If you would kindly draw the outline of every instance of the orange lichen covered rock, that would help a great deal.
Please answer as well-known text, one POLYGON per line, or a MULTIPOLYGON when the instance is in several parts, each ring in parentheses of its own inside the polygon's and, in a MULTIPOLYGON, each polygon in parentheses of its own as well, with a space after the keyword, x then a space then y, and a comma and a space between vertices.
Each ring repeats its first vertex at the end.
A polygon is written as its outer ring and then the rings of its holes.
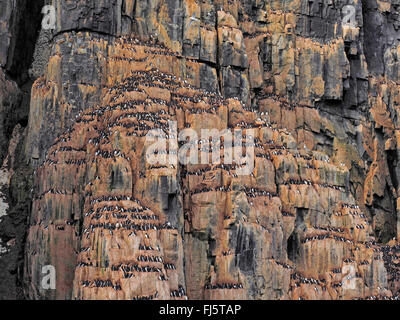
POLYGON ((372 35, 376 18, 372 13, 390 15, 395 21, 394 8, 383 4, 377 9, 355 2, 356 17, 353 25, 342 23, 342 4, 295 1, 156 1, 125 1, 120 8, 115 2, 99 3, 85 11, 81 0, 74 7, 55 0, 59 21, 45 74, 34 82, 25 148, 27 158, 36 169, 30 224, 27 237, 24 279, 28 298, 88 299, 395 299, 399 297, 398 273, 399 199, 398 140, 399 72, 399 45, 382 43, 379 35, 372 35), (48 291, 41 286, 42 266, 53 265, 57 271, 56 290, 48 291), (197 136, 190 149, 197 160, 186 163, 176 160, 186 139, 185 131, 197 136), (246 163, 225 161, 236 149, 255 154, 247 163, 251 171, 240 174, 246 163), (160 143, 155 163, 149 160, 149 153, 159 135, 168 140, 160 143), (242 139, 237 145, 231 144, 236 131, 242 139))

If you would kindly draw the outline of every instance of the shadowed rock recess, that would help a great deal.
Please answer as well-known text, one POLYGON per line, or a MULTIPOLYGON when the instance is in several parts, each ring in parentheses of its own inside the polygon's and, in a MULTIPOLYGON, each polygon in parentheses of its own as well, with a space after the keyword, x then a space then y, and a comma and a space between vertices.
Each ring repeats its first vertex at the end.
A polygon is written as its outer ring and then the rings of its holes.
MULTIPOLYGON (((400 0, 315 0, 94 0, 0 1, 0 213, 0 299, 306 299, 400 299, 400 291, 400 57, 400 0), (157 128, 169 135, 171 121, 179 132, 188 127, 200 134, 202 129, 254 131, 254 169, 249 175, 237 175, 238 164, 150 164, 145 155, 151 146, 145 134, 157 128), (46 3, 56 8, 56 30, 40 30, 41 10, 46 3), (42 283, 44 266, 50 265, 56 269, 56 290, 46 290, 42 283), (355 24, 343 24, 349 4, 355 9, 355 24)), ((199 144, 199 154, 211 157, 211 140, 199 144)), ((164 153, 172 155, 169 144, 164 153)), ((221 142, 220 153, 227 151, 221 142)))

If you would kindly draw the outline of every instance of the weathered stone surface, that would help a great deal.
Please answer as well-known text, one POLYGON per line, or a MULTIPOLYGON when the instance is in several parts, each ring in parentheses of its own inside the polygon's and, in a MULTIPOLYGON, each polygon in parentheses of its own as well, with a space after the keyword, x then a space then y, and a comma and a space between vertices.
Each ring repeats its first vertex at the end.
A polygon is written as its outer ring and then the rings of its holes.
MULTIPOLYGON (((399 150, 400 22, 398 1, 290 1, 248 0, 55 1, 58 24, 50 41, 50 58, 43 50, 39 39, 30 75, 34 79, 25 144, 17 144, 25 150, 26 160, 36 171, 30 222, 25 251, 24 288, 28 298, 89 299, 181 298, 198 299, 378 299, 399 297, 398 274, 399 204, 399 150), (144 156, 149 147, 144 136, 150 129, 167 128, 168 120, 176 121, 180 131, 189 127, 199 132, 203 128, 256 130, 254 170, 248 176, 236 176, 234 168, 208 165, 151 166, 144 156), (40 287, 41 266, 53 264, 57 271, 57 291, 47 291, 40 287), (355 15, 346 22, 346 5, 354 6, 355 15), (147 224, 154 228, 141 230, 147 224)), ((19 73, 15 67, 18 57, 24 57, 14 39, 10 17, 22 17, 27 12, 16 10, 19 1, 0 2, 0 64, 7 74, 15 73, 15 80, 25 79, 30 62, 19 73)), ((0 77, 0 119, 10 119, 7 115, 21 99, 21 89, 5 76, 0 77)), ((0 146, 7 148, 12 131, 18 121, 11 121, 8 130, 0 129, 0 146)), ((24 192, 19 199, 29 198, 24 192)))
POLYGON ((30 93, 30 88, 33 82, 28 73, 35 44, 36 33, 41 17, 40 11, 44 1, 26 1, 14 0, 12 1, 0 1, 0 161, 1 165, 0 174, 0 281, 0 299, 10 299, 23 298, 21 285, 26 227, 26 219, 29 214, 32 171, 24 165, 23 144, 26 132, 25 128, 28 121, 30 93))
MULTIPOLYGON (((177 292, 184 297, 195 299, 225 299, 229 298, 280 299, 302 298, 307 299, 363 298, 375 294, 391 297, 391 292, 382 288, 388 287, 383 262, 377 267, 371 262, 359 276, 365 279, 381 279, 371 287, 364 287, 363 281, 357 282, 356 289, 348 292, 340 287, 342 278, 332 279, 337 269, 345 270, 373 257, 374 243, 367 217, 360 212, 349 190, 350 172, 346 166, 330 163, 330 157, 323 152, 310 150, 316 144, 314 136, 324 131, 326 126, 315 108, 286 106, 276 97, 266 99, 259 109, 272 114, 271 105, 284 114, 271 123, 287 123, 286 130, 271 124, 269 119, 258 119, 235 99, 224 100, 220 96, 204 92, 176 79, 174 74, 187 67, 178 56, 157 45, 136 40, 111 41, 105 37, 76 34, 76 39, 111 52, 100 69, 107 89, 99 90, 99 106, 84 106, 74 124, 47 149, 47 156, 38 155, 38 161, 46 160, 38 169, 32 219, 28 239, 26 270, 27 294, 31 297, 94 299, 170 298, 177 292), (167 120, 177 121, 178 128, 191 127, 198 132, 205 128, 229 129, 235 127, 254 128, 257 146, 254 170, 250 176, 236 176, 234 170, 213 165, 150 166, 144 157, 147 146, 144 135, 151 129, 160 128, 167 131, 167 120), (38 269, 47 264, 54 265, 57 271, 57 290, 50 295, 41 289, 38 269), (298 134, 301 127, 311 141, 301 139, 298 134), (303 145, 313 145, 304 150, 303 145)), ((40 96, 44 89, 52 96, 56 82, 46 79, 57 74, 50 61, 47 75, 35 84, 32 96, 40 96)), ((34 133, 44 116, 38 116, 29 130, 34 133)), ((54 114, 38 102, 39 114, 54 114)), ((63 45, 71 36, 67 35, 57 43, 63 45)))

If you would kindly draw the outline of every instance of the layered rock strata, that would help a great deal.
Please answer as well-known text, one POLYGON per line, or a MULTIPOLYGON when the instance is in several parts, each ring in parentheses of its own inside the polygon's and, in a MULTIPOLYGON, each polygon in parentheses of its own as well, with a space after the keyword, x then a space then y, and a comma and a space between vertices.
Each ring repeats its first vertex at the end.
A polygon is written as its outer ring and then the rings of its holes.
MULTIPOLYGON (((399 1, 271 1, 267 0, 71 1, 54 0, 57 23, 51 34, 41 33, 36 48, 23 51, 21 42, 6 40, 17 34, 14 22, 39 10, 44 3, 33 6, 33 10, 18 10, 18 1, 5 5, 0 32, 0 63, 5 73, 15 78, 2 80, 0 102, 8 111, 0 111, 0 120, 23 99, 23 78, 41 76, 47 60, 45 72, 34 84, 30 100, 29 123, 16 150, 25 152, 27 167, 17 160, 5 188, 11 196, 11 209, 18 208, 12 219, 21 228, 20 220, 30 211, 24 270, 17 273, 15 282, 24 280, 25 294, 28 298, 92 299, 398 299, 399 179, 398 160, 399 48, 399 1), (151 146, 145 135, 157 128, 170 135, 170 121, 176 122, 178 132, 191 128, 201 136, 201 129, 242 130, 243 138, 252 131, 254 142, 249 147, 255 150, 254 169, 249 175, 237 175, 237 165, 150 164, 145 155, 151 146), (53 265, 57 272, 56 291, 42 288, 42 266, 53 265), (30 189, 30 171, 35 167, 32 205, 28 192, 17 192, 15 185, 30 189), (24 55, 32 54, 35 59, 30 72, 24 55), (43 45, 46 36, 51 37, 49 55, 43 45), (20 71, 17 66, 20 59, 26 62, 20 71)), ((10 144, 11 132, 18 138, 26 115, 21 111, 3 130, 0 123, 0 146, 14 151, 14 142, 10 144)), ((200 141, 198 154, 206 156, 210 141, 200 141)), ((23 249, 23 232, 18 232, 18 241, 23 249)), ((2 236, 6 243, 15 236, 2 236)))
MULTIPOLYGON (((78 37, 92 48, 107 48, 108 55, 102 68, 113 73, 104 75, 108 81, 100 93, 99 106, 90 107, 78 114, 73 125, 53 142, 42 165, 38 168, 27 249, 26 273, 30 297, 93 299, 182 298, 201 299, 343 299, 375 296, 391 298, 385 266, 366 214, 361 211, 350 191, 350 172, 344 164, 333 161, 326 153, 312 150, 275 120, 271 106, 280 106, 289 112, 306 112, 318 117, 317 111, 306 107, 289 106, 275 96, 266 97, 262 105, 271 108, 263 111, 247 107, 236 99, 230 99, 199 89, 176 78, 174 68, 182 71, 188 62, 159 44, 133 39, 113 40, 112 44, 102 38, 79 33, 78 37), (235 165, 180 165, 161 163, 149 164, 146 155, 150 145, 147 134, 157 129, 171 135, 170 121, 176 121, 178 131, 192 127, 201 137, 201 129, 254 130, 254 170, 246 176, 237 175, 235 165), (57 291, 43 291, 40 286, 41 268, 45 265, 54 265, 57 271, 57 291), (346 272, 353 272, 355 279, 343 282, 346 272)), ((33 90, 33 99, 52 95, 56 85, 43 79, 37 82, 33 90)), ((199 153, 211 157, 210 141, 196 141, 199 153)), ((49 69, 57 69, 50 58, 49 69)), ((220 154, 226 155, 221 140, 220 154)), ((59 39, 61 47, 68 40, 59 39)), ((170 145, 164 150, 170 155, 170 145)))

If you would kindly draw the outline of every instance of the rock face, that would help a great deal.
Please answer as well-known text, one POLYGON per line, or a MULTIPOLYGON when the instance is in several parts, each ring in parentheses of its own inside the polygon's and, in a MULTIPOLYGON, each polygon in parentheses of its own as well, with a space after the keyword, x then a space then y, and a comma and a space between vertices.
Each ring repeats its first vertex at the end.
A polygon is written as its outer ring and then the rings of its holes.
POLYGON ((22 286, 21 286, 24 255, 24 248, 31 197, 30 193, 32 176, 32 169, 25 165, 23 147, 30 106, 30 88, 34 80, 29 78, 28 70, 35 45, 36 32, 40 24, 41 17, 40 13, 43 1, 0 0, 0 7, 0 270, 0 299, 8 299, 23 298, 22 286))
MULTIPOLYGON (((24 151, 15 162, 5 155, 1 160, 16 163, 7 170, 5 189, 15 195, 17 185, 30 188, 31 172, 34 168, 32 194, 20 191, 5 207, 20 208, 20 217, 30 213, 26 236, 17 247, 24 261, 14 278, 16 283, 23 282, 24 296, 30 299, 399 299, 400 171, 398 167, 400 135, 397 113, 400 101, 400 5, 399 1, 300 1, 238 0, 64 1, 54 0, 57 28, 50 33, 40 33, 35 50, 27 50, 34 60, 19 71, 4 62, 20 55, 20 50, 0 49, 0 61, 5 75, 0 83, 0 107, 7 98, 10 106, 24 100, 21 77, 38 77, 32 87, 29 111, 29 124, 10 122, 14 133, 0 129, 0 143, 7 149, 24 151), (214 151, 225 159, 235 148, 225 136, 213 151, 208 137, 203 140, 202 131, 216 129, 229 135, 240 129, 240 151, 254 151, 249 174, 240 174, 241 163, 150 163, 147 156, 152 146, 148 134, 156 129, 170 140, 158 156, 174 159, 180 143, 175 135, 189 129, 198 134, 193 148, 201 159, 210 159, 214 151), (56 290, 48 290, 43 284, 43 267, 51 265, 56 269, 56 290), (43 41, 50 41, 48 53, 43 41), (5 77, 14 73, 14 79, 5 77)), ((12 8, 0 2, 7 9, 1 18, 0 39, 9 39, 12 8)), ((0 120, 10 113, 1 109, 0 120)), ((1 237, 11 244, 14 237, 1 237)))

